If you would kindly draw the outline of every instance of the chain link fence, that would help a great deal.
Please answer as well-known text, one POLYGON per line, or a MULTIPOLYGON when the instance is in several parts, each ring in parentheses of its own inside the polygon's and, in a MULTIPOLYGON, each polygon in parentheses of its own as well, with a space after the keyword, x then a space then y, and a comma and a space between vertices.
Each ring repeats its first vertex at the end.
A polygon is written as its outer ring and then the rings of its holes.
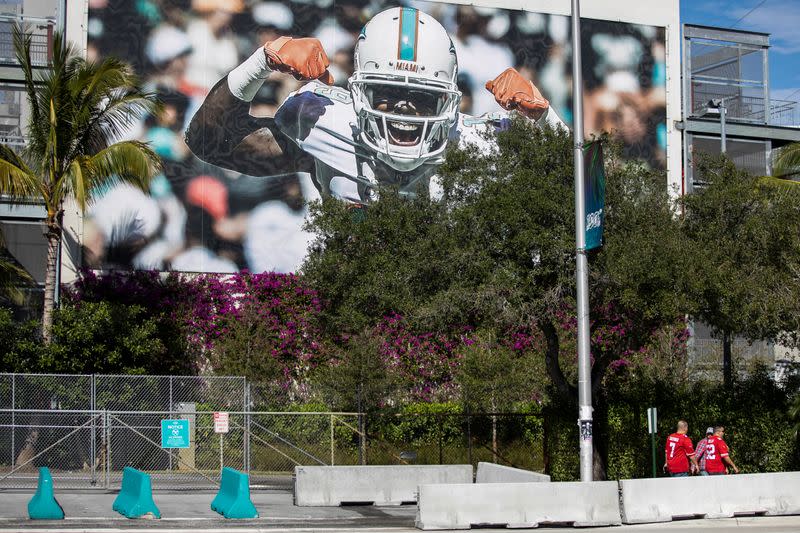
POLYGON ((250 473, 252 487, 290 489, 295 465, 414 464, 474 464, 484 460, 541 471, 542 465, 542 420, 536 415, 508 414, 423 414, 254 411, 249 386, 243 377, 205 377, 0 374, 0 488, 35 488, 38 466, 49 466, 58 487, 116 489, 120 486, 123 467, 130 466, 150 473, 155 489, 205 489, 218 487, 220 470, 224 465, 250 473), (162 420, 188 420, 190 446, 180 449, 162 448, 162 420), (220 411, 229 413, 228 433, 215 433, 214 413, 220 411))
POLYGON ((450 413, 431 414, 370 415, 365 418, 366 442, 364 462, 370 464, 476 464, 480 462, 493 462, 524 469, 540 471, 544 468, 543 433, 543 420, 540 415, 512 413, 482 413, 472 414, 450 413))

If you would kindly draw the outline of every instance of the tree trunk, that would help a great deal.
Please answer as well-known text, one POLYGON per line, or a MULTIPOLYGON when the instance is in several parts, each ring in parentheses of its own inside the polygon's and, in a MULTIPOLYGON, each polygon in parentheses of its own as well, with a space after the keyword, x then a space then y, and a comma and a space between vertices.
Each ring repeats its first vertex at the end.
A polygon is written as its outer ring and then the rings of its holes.
POLYGON ((55 304, 55 298, 57 281, 58 255, 61 238, 62 229, 58 222, 48 222, 47 229, 45 235, 48 244, 46 270, 44 293, 44 301, 42 321, 42 334, 45 344, 50 344, 52 340, 53 315, 55 304))
POLYGON ((609 437, 607 421, 608 413, 608 405, 605 397, 601 394, 595 394, 593 398, 593 438, 592 442, 593 446, 593 480, 598 481, 607 480, 608 442, 609 437))

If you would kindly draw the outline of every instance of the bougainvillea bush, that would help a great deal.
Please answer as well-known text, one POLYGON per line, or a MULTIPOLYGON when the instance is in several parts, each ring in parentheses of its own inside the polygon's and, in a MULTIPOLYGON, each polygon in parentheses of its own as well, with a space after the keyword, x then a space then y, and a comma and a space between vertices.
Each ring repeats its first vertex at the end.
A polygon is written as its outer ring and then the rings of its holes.
POLYGON ((243 375, 256 382, 280 381, 286 387, 300 382, 323 358, 324 350, 319 338, 318 317, 321 307, 320 301, 315 292, 304 285, 298 276, 289 274, 239 272, 232 275, 207 274, 192 276, 184 274, 141 271, 131 272, 114 272, 98 275, 91 271, 83 271, 78 280, 64 292, 64 304, 78 309, 86 302, 104 302, 144 308, 148 317, 157 320, 159 336, 168 348, 165 357, 185 360, 184 373, 213 373, 243 375))

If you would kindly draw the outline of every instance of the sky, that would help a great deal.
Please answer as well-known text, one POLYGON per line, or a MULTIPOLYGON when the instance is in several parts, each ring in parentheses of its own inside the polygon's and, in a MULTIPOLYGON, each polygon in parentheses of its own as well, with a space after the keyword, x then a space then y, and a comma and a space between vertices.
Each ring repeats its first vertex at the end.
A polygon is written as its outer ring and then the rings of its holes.
POLYGON ((771 98, 800 101, 800 0, 681 0, 681 22, 770 33, 770 46, 769 54, 771 98))

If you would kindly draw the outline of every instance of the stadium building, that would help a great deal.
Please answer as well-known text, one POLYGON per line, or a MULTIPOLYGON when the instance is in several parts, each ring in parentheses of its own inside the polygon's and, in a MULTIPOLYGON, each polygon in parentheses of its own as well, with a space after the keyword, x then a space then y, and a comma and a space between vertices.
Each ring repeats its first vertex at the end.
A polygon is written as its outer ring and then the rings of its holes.
MULTIPOLYGON (((85 214, 72 205, 65 205, 65 233, 59 259, 61 283, 72 282, 81 268, 178 270, 188 272, 293 271, 302 260, 309 238, 302 230, 306 201, 326 194, 346 196, 349 189, 364 194, 364 183, 352 179, 333 161, 324 161, 329 182, 278 163, 255 176, 224 164, 211 147, 187 147, 183 134, 219 80, 246 63, 261 45, 285 35, 318 37, 330 59, 336 98, 348 100, 347 83, 357 66, 352 54, 365 22, 394 3, 362 0, 141 0, 5 0, 0 3, 0 133, 4 143, 21 147, 25 141, 26 103, 13 53, 11 27, 22 22, 34 33, 34 67, 45 68, 55 33, 61 30, 90 60, 114 55, 129 62, 144 81, 165 102, 166 114, 133 126, 129 137, 148 141, 164 161, 164 173, 155 180, 149 195, 122 186, 97 193, 97 200, 85 214)), ((610 130, 624 144, 625 156, 666 171, 669 190, 685 195, 703 184, 692 166, 693 152, 719 153, 723 130, 729 155, 744 169, 767 175, 775 149, 800 137, 797 103, 769 99, 768 34, 680 25, 679 0, 597 0, 582 3, 586 134, 610 130), (720 103, 727 118, 723 129, 720 103)), ((509 67, 534 84, 549 102, 549 114, 571 124, 570 2, 566 0, 483 0, 470 4, 409 0, 401 4, 435 18, 448 33, 458 62, 459 117, 477 120, 503 111, 483 85, 509 67)), ((6 200, 0 204, 0 223, 10 255, 32 275, 39 288, 31 292, 29 308, 41 306, 46 250, 41 205, 6 200)), ((250 113, 274 124, 289 95, 301 88, 291 77, 273 73, 249 97, 250 113)), ((406 8, 399 24, 398 62, 427 57, 425 30, 406 8)))

